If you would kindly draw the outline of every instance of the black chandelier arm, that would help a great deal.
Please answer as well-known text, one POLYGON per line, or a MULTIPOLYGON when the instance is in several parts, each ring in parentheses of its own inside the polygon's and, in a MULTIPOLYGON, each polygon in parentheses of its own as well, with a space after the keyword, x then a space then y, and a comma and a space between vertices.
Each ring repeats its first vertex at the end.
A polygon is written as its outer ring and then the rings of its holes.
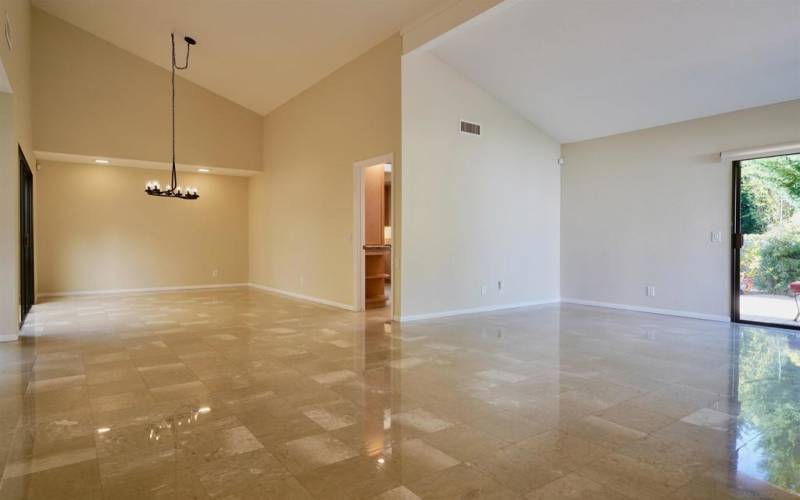
POLYGON ((173 190, 169 190, 161 191, 160 189, 152 187, 148 187, 145 189, 145 193, 151 196, 185 199, 186 200, 194 200, 199 198, 199 194, 195 191, 177 192, 173 190))

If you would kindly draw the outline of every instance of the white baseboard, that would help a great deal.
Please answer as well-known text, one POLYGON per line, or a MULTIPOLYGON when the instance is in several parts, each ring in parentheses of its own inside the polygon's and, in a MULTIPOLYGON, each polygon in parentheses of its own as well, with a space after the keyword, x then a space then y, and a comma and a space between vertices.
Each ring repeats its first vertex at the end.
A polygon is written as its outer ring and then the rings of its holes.
POLYGON ((11 334, 13 335, 0 335, 0 342, 14 342, 18 340, 18 335, 15 335, 11 334))
POLYGON ((487 306, 472 308, 437 312, 413 315, 409 315, 394 317, 395 321, 406 322, 423 320, 447 317, 465 315, 520 308, 542 305, 559 303, 559 299, 542 299, 544 300, 531 301, 518 303, 487 306))
POLYGON ((249 283, 247 286, 270 293, 276 294, 297 299, 316 303, 350 311, 356 311, 355 307, 351 305, 328 300, 313 296, 283 290, 253 283, 249 283))
POLYGON ((577 299, 562 298, 560 302, 571 304, 590 306, 639 312, 655 314, 682 317, 696 319, 723 322, 730 322, 730 318, 725 316, 685 311, 655 308, 639 306, 610 303, 577 299))
MULTIPOLYGON (((481 313, 549 304, 564 303, 680 317, 721 322, 730 322, 730 318, 725 316, 685 311, 656 308, 567 298, 560 299, 547 299, 517 303, 444 311, 414 315, 396 316, 392 320, 403 322, 415 321, 481 313)), ((187 290, 217 289, 250 287, 270 293, 329 306, 350 311, 357 311, 354 306, 317 297, 252 283, 234 283, 230 284, 216 284, 124 289, 112 289, 81 291, 55 292, 38 294, 36 298, 146 293, 182 291, 187 290)), ((18 337, 14 335, 0 335, 0 342, 7 341, 16 341, 18 337)))
POLYGON ((108 289, 85 291, 52 292, 37 294, 37 298, 54 297, 85 296, 98 295, 127 294, 178 291, 187 290, 216 289, 227 288, 236 288, 247 287, 248 283, 240 283, 238 284, 220 284, 196 285, 143 288, 121 289, 108 289))

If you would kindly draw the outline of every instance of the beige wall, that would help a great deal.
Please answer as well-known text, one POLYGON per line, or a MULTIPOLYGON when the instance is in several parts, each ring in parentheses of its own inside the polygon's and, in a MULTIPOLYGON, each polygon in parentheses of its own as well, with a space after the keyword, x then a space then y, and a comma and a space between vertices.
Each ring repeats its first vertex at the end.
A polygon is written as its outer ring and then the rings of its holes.
POLYGON ((32 76, 31 69, 32 57, 31 36, 32 10, 28 0, 0 0, 0 8, 2 12, 7 13, 11 22, 13 35, 13 50, 9 51, 4 40, 0 45, 0 56, 12 87, 14 98, 14 128, 17 139, 26 155, 29 161, 33 161, 32 119, 31 115, 32 97, 32 76))
MULTIPOLYGON (((248 282, 247 178, 180 174, 181 183, 198 183, 203 196, 195 202, 149 198, 142 191, 148 178, 168 179, 168 172, 126 168, 47 163, 36 178, 37 273, 39 294, 100 290, 238 283, 248 282)), ((33 8, 33 119, 36 151, 166 162, 170 160, 170 73, 57 18, 33 8)), ((263 117, 179 77, 177 81, 177 156, 180 163, 249 170, 261 170, 263 117)), ((169 57, 169 40, 165 37, 165 55, 169 57)), ((203 57, 200 46, 191 57, 203 57)))
MULTIPOLYGON (((35 98, 33 109, 36 151, 166 162, 170 160, 170 80, 169 71, 122 50, 78 28, 37 9, 33 9, 33 87, 35 98)), ((260 171, 262 156, 262 117, 179 77, 177 81, 177 155, 180 163, 260 171)), ((202 41, 192 52, 192 60, 203 58, 202 41)), ((169 59, 170 41, 165 32, 164 41, 165 58, 169 59)))
POLYGON ((256 284, 347 305, 354 305, 353 251, 358 239, 353 237, 353 162, 392 152, 398 160, 400 147, 400 69, 401 39, 396 35, 367 52, 268 115, 264 122, 264 171, 250 180, 250 280, 256 284))
POLYGON ((20 297, 19 260, 19 169, 17 147, 19 143, 32 165, 35 160, 32 150, 30 67, 31 61, 31 32, 30 21, 31 9, 27 0, 0 0, 0 11, 9 17, 13 34, 13 50, 9 51, 4 39, 0 44, 0 59, 12 93, 3 93, 0 97, 0 338, 12 338, 17 335, 18 327, 20 297))
POLYGON ((800 140, 800 100, 758 108, 562 146, 566 164, 563 169, 562 196, 562 298, 695 313, 722 319, 729 317, 731 194, 731 165, 718 160, 721 151, 775 144, 800 140), (724 236, 722 243, 711 243, 711 231, 721 231, 724 236), (645 296, 646 285, 656 286, 656 297, 645 296))
POLYGON ((149 197, 144 192, 146 180, 159 179, 164 185, 170 172, 132 168, 54 163, 43 163, 38 179, 39 186, 35 209, 39 215, 39 292, 44 293, 241 283, 246 283, 248 278, 248 207, 247 178, 238 177, 179 173, 181 185, 197 185, 201 195, 198 200, 189 201, 149 197), (214 269, 220 271, 217 279, 211 275, 214 269))
POLYGON ((14 95, 7 93, 0 93, 0 340, 13 340, 17 335, 19 319, 20 289, 20 251, 19 228, 19 183, 17 143, 14 128, 14 95))
POLYGON ((533 125, 431 54, 416 52, 403 57, 402 96, 403 171, 402 218, 402 318, 411 318, 559 300, 559 220, 560 198, 559 145, 533 125), (459 122, 462 118, 482 125, 480 137, 459 133, 459 122), (497 281, 503 281, 502 291, 498 290, 497 281))

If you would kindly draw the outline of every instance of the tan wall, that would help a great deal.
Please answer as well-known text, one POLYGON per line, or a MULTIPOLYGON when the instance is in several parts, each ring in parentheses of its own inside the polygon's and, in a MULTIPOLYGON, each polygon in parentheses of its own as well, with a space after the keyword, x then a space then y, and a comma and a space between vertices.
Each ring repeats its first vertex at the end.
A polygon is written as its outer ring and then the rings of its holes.
MULTIPOLYGON (((35 149, 40 151, 155 161, 168 161, 170 157, 170 72, 37 9, 33 9, 33 28, 36 34, 33 43, 33 70, 35 149)), ((177 152, 179 163, 251 170, 260 170, 262 157, 262 117, 179 77, 177 81, 177 152)), ((202 57, 204 48, 200 44, 191 52, 194 61, 202 57)), ((164 33, 165 58, 169 57, 169 36, 164 33)))
POLYGON ((14 128, 17 139, 26 155, 29 161, 33 161, 32 119, 31 115, 32 95, 32 75, 31 71, 32 57, 31 37, 32 10, 28 0, 0 0, 0 8, 1 12, 7 12, 12 25, 13 39, 13 50, 9 52, 4 39, 0 45, 0 56, 12 87, 15 105, 14 120, 14 128))
POLYGON ((20 294, 20 259, 19 222, 19 178, 16 139, 14 131, 14 95, 7 93, 0 93, 0 340, 11 340, 16 336, 18 329, 20 294))
POLYGON ((248 205, 247 178, 179 173, 181 185, 197 185, 202 197, 193 201, 164 199, 147 196, 143 191, 148 179, 160 179, 163 186, 170 172, 130 168, 54 163, 44 163, 38 177, 39 186, 35 209, 39 215, 39 293, 46 293, 236 283, 246 283, 248 276, 248 205), (220 270, 217 278, 211 277, 214 269, 220 270))
POLYGON ((396 35, 367 52, 268 115, 264 122, 264 172, 252 178, 250 186, 250 259, 251 281, 257 284, 348 305, 354 305, 353 250, 358 238, 354 238, 353 217, 353 163, 390 152, 395 154, 395 175, 399 176, 400 124, 400 72, 401 40, 396 35))
POLYGON ((731 165, 719 161, 719 152, 796 141, 800 138, 800 100, 751 109, 593 140, 563 145, 564 164, 562 185, 562 297, 566 298, 710 315, 723 319, 729 317, 730 277, 731 165), (711 231, 721 231, 724 236, 722 243, 711 243, 711 231), (645 296, 646 285, 656 286, 656 297, 645 296))
POLYGON ((11 87, 12 94, 3 93, 0 97, 0 338, 16 336, 18 329, 20 296, 19 259, 19 170, 17 143, 21 146, 31 164, 35 161, 32 150, 30 65, 31 61, 30 43, 31 39, 31 9, 28 0, 0 0, 0 12, 6 13, 12 25, 13 39, 13 50, 9 51, 4 39, 0 43, 0 58, 11 87))

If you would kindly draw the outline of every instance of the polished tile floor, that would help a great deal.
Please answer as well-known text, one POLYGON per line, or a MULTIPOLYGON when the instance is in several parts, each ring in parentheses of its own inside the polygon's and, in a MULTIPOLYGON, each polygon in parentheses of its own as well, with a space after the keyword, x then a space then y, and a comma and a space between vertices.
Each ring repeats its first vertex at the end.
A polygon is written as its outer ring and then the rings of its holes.
POLYGON ((0 343, 0 499, 36 498, 121 499, 171 498, 380 499, 453 498, 530 499, 795 498, 800 489, 800 339, 785 331, 567 305, 532 308, 399 325, 386 323, 381 313, 353 314, 249 290, 231 290, 66 299, 36 305, 20 343, 0 343))

